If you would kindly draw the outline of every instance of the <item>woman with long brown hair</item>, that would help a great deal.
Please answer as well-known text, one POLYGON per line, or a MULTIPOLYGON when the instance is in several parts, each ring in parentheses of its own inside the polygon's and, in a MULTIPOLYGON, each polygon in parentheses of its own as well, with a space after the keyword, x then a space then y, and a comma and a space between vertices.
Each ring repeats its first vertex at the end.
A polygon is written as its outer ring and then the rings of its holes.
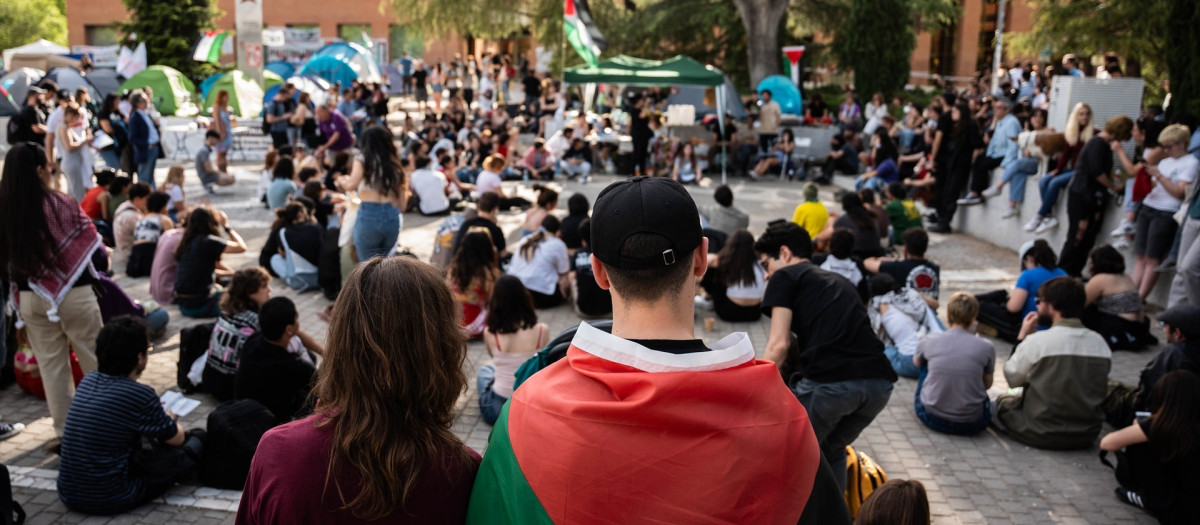
POLYGON ((494 284, 501 274, 496 250, 489 234, 485 231, 468 231, 463 237, 447 271, 447 281, 451 288, 456 301, 461 307, 462 316, 461 323, 468 336, 474 338, 481 336, 484 330, 484 320, 488 311, 487 304, 494 284))
POLYGON ((175 297, 181 313, 186 316, 196 318, 216 317, 219 313, 220 298, 224 290, 215 282, 217 278, 230 278, 234 272, 220 261, 224 253, 235 254, 246 252, 247 247, 240 235, 229 226, 227 216, 209 205, 199 205, 189 215, 188 223, 174 255, 178 263, 175 285, 175 297), (223 229, 229 240, 219 236, 223 229))
POLYGON ((258 445, 238 511, 237 523, 363 523, 374 520, 390 523, 462 523, 480 458, 451 432, 456 404, 468 381, 462 370, 466 352, 465 337, 457 322, 457 307, 441 273, 432 266, 409 257, 373 258, 357 265, 341 290, 331 316, 325 357, 313 392, 319 403, 313 416, 269 430, 258 445))

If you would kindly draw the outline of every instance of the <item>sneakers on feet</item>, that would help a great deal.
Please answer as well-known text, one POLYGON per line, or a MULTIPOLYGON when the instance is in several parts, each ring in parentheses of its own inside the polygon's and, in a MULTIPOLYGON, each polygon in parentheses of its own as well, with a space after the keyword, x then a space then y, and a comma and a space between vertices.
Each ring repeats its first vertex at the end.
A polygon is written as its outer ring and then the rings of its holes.
POLYGON ((1160 265, 1155 268, 1155 273, 1161 273, 1173 270, 1176 268, 1176 261, 1172 259, 1168 259, 1163 261, 1160 265))
POLYGON ((1035 216, 1028 222, 1024 226, 1024 230, 1028 232, 1032 232, 1036 230, 1043 220, 1042 216, 1035 216))
POLYGON ((1140 508, 1145 508, 1145 504, 1139 492, 1127 490, 1121 487, 1117 487, 1114 492, 1119 501, 1140 508))
POLYGON ((947 226, 939 224, 935 224, 928 227, 927 231, 935 233, 947 234, 951 233, 951 228, 947 226))
POLYGON ((25 427, 25 425, 21 423, 0 423, 0 441, 6 440, 20 433, 25 427))
POLYGON ((995 186, 991 186, 986 189, 982 192, 982 196, 986 198, 990 198, 995 197, 1000 195, 1001 189, 995 186))
POLYGON ((1017 208, 1013 208, 1009 207, 1000 217, 1005 219, 1014 217, 1018 215, 1019 210, 1017 208))
POLYGON ((1111 244, 1112 247, 1120 251, 1129 251, 1132 247, 1132 245, 1126 238, 1122 237, 1116 241, 1111 244))
POLYGON ((957 200, 957 205, 974 205, 982 203, 983 199, 977 195, 972 194, 957 200))
POLYGON ((1036 233, 1042 233, 1053 228, 1057 227, 1058 223, 1057 219, 1053 217, 1047 217, 1040 223, 1034 231, 1036 233))
POLYGON ((1111 232, 1111 237, 1120 237, 1128 235, 1133 235, 1136 231, 1134 223, 1131 222, 1124 218, 1120 223, 1118 227, 1111 232))

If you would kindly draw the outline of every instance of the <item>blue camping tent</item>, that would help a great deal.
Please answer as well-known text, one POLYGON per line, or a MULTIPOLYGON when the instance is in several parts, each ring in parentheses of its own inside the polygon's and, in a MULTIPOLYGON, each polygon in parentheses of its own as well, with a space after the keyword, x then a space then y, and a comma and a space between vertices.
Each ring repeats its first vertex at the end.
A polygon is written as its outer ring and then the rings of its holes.
POLYGON ((767 90, 771 91, 773 100, 779 104, 781 109, 782 113, 788 114, 799 115, 803 114, 803 110, 801 94, 790 78, 780 75, 772 75, 765 78, 761 81, 756 89, 757 94, 767 90))
POLYGON ((285 61, 275 61, 267 63, 264 67, 264 69, 274 72, 281 78, 286 79, 294 75, 296 70, 296 67, 285 61))
POLYGON ((207 98, 208 92, 213 85, 225 74, 223 73, 217 73, 206 78, 200 85, 201 99, 207 98))
POLYGON ((300 91, 308 93, 313 103, 319 105, 323 105, 328 99, 328 93, 329 89, 332 84, 322 78, 314 76, 293 76, 286 79, 297 88, 297 97, 300 91))
MULTIPOLYGON (((324 57, 334 57, 348 64, 357 74, 360 79, 365 82, 384 82, 381 70, 370 50, 358 44, 350 42, 336 42, 325 46, 314 53, 311 58, 324 57)), ((302 69, 299 74, 304 74, 302 69)))
POLYGON ((331 83, 337 83, 343 86, 348 86, 355 80, 361 78, 359 73, 348 63, 334 56, 312 57, 297 73, 301 76, 313 76, 321 78, 331 83))

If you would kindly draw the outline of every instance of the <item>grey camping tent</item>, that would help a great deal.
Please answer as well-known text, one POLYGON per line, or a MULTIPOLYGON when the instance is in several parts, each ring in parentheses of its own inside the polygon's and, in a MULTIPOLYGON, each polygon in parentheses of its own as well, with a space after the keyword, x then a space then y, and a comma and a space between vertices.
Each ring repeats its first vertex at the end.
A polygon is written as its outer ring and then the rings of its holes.
POLYGON ((55 82, 60 90, 65 89, 70 91, 73 95, 78 89, 83 88, 89 90, 92 100, 99 102, 103 99, 99 97, 98 90, 76 69, 69 67, 59 67, 51 70, 44 76, 40 82, 51 80, 55 82))
POLYGON ((44 76, 44 72, 40 70, 32 68, 19 68, 12 71, 0 78, 0 87, 2 87, 7 91, 18 106, 24 105, 26 94, 30 86, 36 85, 44 76))
POLYGON ((115 70, 109 69, 95 69, 87 74, 86 78, 95 88, 98 94, 97 103, 101 102, 104 97, 111 93, 119 93, 119 88, 125 79, 118 74, 115 70))

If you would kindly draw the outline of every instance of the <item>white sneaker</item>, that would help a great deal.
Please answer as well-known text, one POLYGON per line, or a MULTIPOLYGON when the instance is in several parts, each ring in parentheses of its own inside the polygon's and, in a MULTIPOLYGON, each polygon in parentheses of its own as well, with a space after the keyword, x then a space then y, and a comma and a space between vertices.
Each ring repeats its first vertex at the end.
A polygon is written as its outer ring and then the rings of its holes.
POLYGON ((994 186, 990 186, 982 192, 982 196, 986 198, 990 198, 995 197, 1000 195, 1001 189, 994 186))
POLYGON ((1017 208, 1013 208, 1009 207, 1000 217, 1005 219, 1014 217, 1018 215, 1019 211, 1017 208))
POLYGON ((1043 220, 1042 216, 1035 216, 1028 222, 1024 226, 1024 230, 1028 232, 1034 232, 1038 227, 1043 220))
POLYGON ((1119 225, 1111 233, 1111 237, 1120 237, 1135 234, 1136 231, 1135 224, 1126 219, 1122 219, 1119 225))
POLYGON ((1132 248, 1132 244, 1125 238, 1121 237, 1116 241, 1111 244, 1112 247, 1120 251, 1128 251, 1132 248))
POLYGON ((1057 219, 1053 217, 1046 217, 1041 223, 1034 231, 1036 233, 1042 233, 1053 228, 1057 227, 1058 223, 1057 219))

